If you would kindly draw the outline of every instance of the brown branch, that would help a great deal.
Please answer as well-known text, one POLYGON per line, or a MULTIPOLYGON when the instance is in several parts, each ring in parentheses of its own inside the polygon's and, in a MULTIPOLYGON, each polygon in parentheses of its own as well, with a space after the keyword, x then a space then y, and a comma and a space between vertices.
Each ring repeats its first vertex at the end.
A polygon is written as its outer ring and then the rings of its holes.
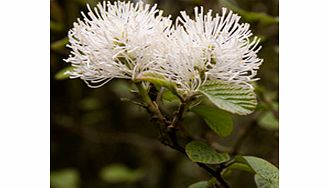
POLYGON ((186 104, 184 101, 183 103, 181 103, 178 109, 175 113, 171 124, 170 126, 171 128, 175 128, 178 124, 179 121, 181 120, 185 110, 186 104))
MULTIPOLYGON (((152 101, 147 92, 141 83, 135 83, 138 89, 142 98, 146 104, 145 106, 146 110, 150 113, 155 124, 159 126, 160 136, 160 140, 163 144, 168 146, 178 151, 187 156, 185 148, 180 145, 176 133, 178 124, 181 120, 184 114, 185 108, 190 101, 193 100, 193 96, 189 97, 185 99, 180 98, 182 102, 179 107, 171 122, 166 119, 162 114, 157 104, 153 101, 152 101)), ((202 163, 196 163, 201 167, 214 177, 215 177, 220 184, 225 188, 231 187, 226 183, 221 174, 221 173, 213 169, 207 165, 202 163)))
MULTIPOLYGON (((207 171, 210 174, 217 179, 217 180, 223 187, 228 188, 230 187, 226 182, 222 176, 221 173, 225 166, 221 166, 220 170, 215 170, 210 167, 207 165, 206 164, 197 162, 196 164, 200 167, 207 171)), ((186 152, 184 148, 178 143, 176 132, 176 129, 171 127, 168 127, 168 133, 170 136, 172 143, 172 145, 168 144, 167 145, 172 148, 180 152, 186 156, 187 157, 188 157, 186 152)))

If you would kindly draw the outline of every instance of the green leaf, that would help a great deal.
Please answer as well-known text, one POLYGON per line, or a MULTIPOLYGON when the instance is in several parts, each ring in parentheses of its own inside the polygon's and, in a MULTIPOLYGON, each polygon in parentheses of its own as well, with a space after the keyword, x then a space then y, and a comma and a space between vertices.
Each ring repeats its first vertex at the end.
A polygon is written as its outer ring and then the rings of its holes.
POLYGON ((246 115, 252 113, 257 105, 256 96, 252 88, 248 86, 240 84, 216 80, 217 81, 211 80, 213 81, 207 81, 204 85, 200 87, 199 91, 210 100, 213 104, 219 108, 227 111, 233 113, 241 115, 246 115))
POLYGON ((228 161, 230 158, 228 154, 226 153, 218 153, 206 144, 202 142, 196 141, 192 141, 186 145, 185 149, 188 156, 193 162, 197 162, 209 164, 219 164, 223 162, 228 161))
POLYGON ((228 8, 242 16, 247 22, 253 22, 258 21, 264 25, 274 24, 278 24, 279 22, 279 21, 278 17, 274 17, 261 12, 253 12, 244 10, 236 6, 228 0, 220 0, 220 2, 223 6, 228 8))
POLYGON ((68 71, 70 71, 74 69, 75 68, 71 66, 67 66, 69 67, 66 67, 57 72, 54 77, 55 77, 56 80, 64 80, 69 78, 69 75, 65 73, 68 71))
POLYGON ((279 172, 278 168, 273 165, 265 160, 263 159, 251 156, 245 156, 241 157, 236 157, 237 161, 242 162, 249 165, 249 166, 255 173, 255 181, 257 185, 258 188, 278 188, 279 186, 279 172))
POLYGON ((165 101, 170 102, 178 102, 179 100, 180 99, 169 90, 166 89, 163 93, 162 95, 162 99, 165 101))
POLYGON ((249 164, 250 167, 254 170, 256 174, 258 174, 262 177, 266 179, 278 179, 279 175, 278 172, 278 168, 276 167, 272 164, 263 159, 251 156, 244 156, 245 161, 249 164))
POLYGON ((199 105, 192 108, 191 111, 194 112, 203 118, 204 120, 211 129, 220 136, 227 136, 231 134, 233 130, 233 122, 232 118, 230 114, 222 110, 221 110, 214 106, 206 105, 199 105))
POLYGON ((142 179, 144 176, 145 175, 143 171, 139 169, 135 170, 130 169, 125 166, 121 164, 113 164, 102 169, 100 173, 100 175, 101 179, 107 182, 112 183, 125 183, 123 182, 129 183, 133 183, 138 181, 142 179))
POLYGON ((269 181, 266 179, 261 177, 260 175, 256 174, 254 177, 255 182, 258 188, 279 188, 279 184, 278 180, 270 181, 269 181))
POLYGON ((189 186, 188 188, 208 188, 209 186, 209 185, 208 181, 202 181, 195 183, 189 186))
POLYGON ((252 173, 254 172, 249 166, 249 165, 242 163, 236 162, 232 164, 227 168, 230 169, 237 169, 248 172, 252 173))

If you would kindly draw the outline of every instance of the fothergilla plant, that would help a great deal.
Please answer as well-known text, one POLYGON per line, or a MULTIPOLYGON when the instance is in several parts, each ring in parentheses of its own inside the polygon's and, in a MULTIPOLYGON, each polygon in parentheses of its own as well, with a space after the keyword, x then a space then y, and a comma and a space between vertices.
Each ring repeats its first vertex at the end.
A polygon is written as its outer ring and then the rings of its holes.
POLYGON ((133 84, 133 92, 137 97, 129 100, 135 104, 143 107, 150 115, 152 123, 158 127, 161 143, 183 154, 213 176, 209 181, 201 181, 189 187, 230 187, 230 183, 225 180, 225 175, 237 168, 254 174, 256 184, 259 188, 272 187, 278 187, 278 169, 270 163, 258 157, 240 155, 234 151, 220 151, 211 147, 204 139, 198 139, 182 128, 186 113, 193 113, 203 119, 209 127, 213 131, 220 137, 225 137, 231 135, 233 128, 232 114, 243 115, 251 114, 257 106, 257 100, 253 85, 257 78, 257 72, 263 61, 257 54, 260 50, 259 39, 253 36, 248 23, 241 23, 240 16, 225 8, 219 13, 214 14, 212 10, 205 12, 203 7, 195 7, 193 16, 189 16, 184 10, 173 22, 171 16, 163 16, 163 11, 157 9, 156 5, 152 6, 144 3, 118 2, 102 2, 94 8, 88 7, 88 13, 82 13, 83 18, 77 20, 68 34, 69 42, 67 46, 71 50, 71 54, 65 61, 71 64, 70 70, 66 72, 71 78, 80 78, 91 88, 101 87, 113 79, 125 79, 133 84), (164 110, 168 98, 177 103, 177 109, 172 111, 164 110))

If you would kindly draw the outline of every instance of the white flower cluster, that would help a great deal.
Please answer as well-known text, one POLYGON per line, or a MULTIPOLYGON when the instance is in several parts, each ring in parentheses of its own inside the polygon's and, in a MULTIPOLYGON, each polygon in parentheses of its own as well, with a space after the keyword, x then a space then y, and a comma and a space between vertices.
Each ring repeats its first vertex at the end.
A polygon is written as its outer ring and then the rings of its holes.
POLYGON ((76 68, 68 74, 73 78, 80 77, 91 87, 99 87, 113 78, 122 78, 134 80, 146 73, 151 73, 174 83, 180 91, 195 92, 206 80, 219 80, 247 84, 255 79, 258 69, 263 61, 256 56, 260 49, 259 41, 256 37, 250 41, 252 34, 249 28, 249 24, 239 23, 240 17, 223 7, 221 16, 217 14, 213 17, 211 9, 204 15, 203 8, 195 8, 195 15, 193 20, 183 10, 180 17, 178 17, 174 26, 169 17, 162 17, 162 11, 156 10, 156 5, 151 8, 150 5, 139 2, 135 4, 128 2, 117 2, 113 4, 104 2, 92 11, 89 7, 88 17, 83 14, 84 20, 78 20, 73 29, 69 33, 70 46, 72 53, 66 61, 71 63, 76 68))
POLYGON ((69 39, 69 43, 68 47, 72 49, 70 57, 66 61, 71 63, 76 68, 69 73, 72 79, 79 77, 87 83, 91 87, 99 87, 114 78, 118 78, 135 79, 138 74, 144 71, 151 69, 155 65, 153 55, 153 50, 161 47, 160 41, 166 40, 166 37, 169 33, 172 22, 169 17, 162 17, 163 12, 156 9, 156 6, 151 7, 149 4, 145 4, 141 2, 135 4, 128 2, 113 2, 104 2, 98 4, 93 12, 88 5, 88 16, 82 13, 84 19, 74 23, 74 27, 70 30, 68 35, 69 39))

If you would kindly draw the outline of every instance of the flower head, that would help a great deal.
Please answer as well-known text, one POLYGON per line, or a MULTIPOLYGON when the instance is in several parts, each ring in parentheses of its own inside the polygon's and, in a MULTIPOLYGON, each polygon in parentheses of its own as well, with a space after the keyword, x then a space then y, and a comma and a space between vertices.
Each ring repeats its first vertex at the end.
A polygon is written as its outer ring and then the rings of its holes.
POLYGON ((183 10, 181 16, 177 19, 176 28, 170 36, 172 43, 166 48, 162 48, 158 51, 159 61, 162 61, 161 66, 158 71, 162 73, 168 79, 176 83, 179 89, 192 92, 196 91, 206 80, 220 80, 250 85, 249 82, 256 80, 255 76, 262 60, 257 57, 257 52, 262 48, 258 45, 259 41, 256 37, 250 41, 252 34, 249 28, 249 24, 239 23, 240 17, 223 7, 221 17, 217 14, 213 17, 210 9, 205 16, 203 12, 203 7, 199 8, 195 7, 195 20, 191 19, 183 10))
POLYGON ((140 72, 147 70, 156 64, 153 59, 153 50, 159 47, 161 40, 164 40, 171 27, 171 22, 170 17, 162 17, 163 12, 156 9, 156 4, 152 7, 148 4, 141 2, 135 4, 128 2, 114 2, 112 5, 109 1, 98 4, 94 11, 87 5, 89 11, 87 15, 83 14, 83 20, 78 19, 73 28, 70 30, 68 35, 70 44, 68 46, 71 50, 71 55, 66 61, 70 63, 75 67, 73 71, 69 72, 71 78, 80 78, 86 82, 91 87, 97 87, 101 86, 111 79, 116 78, 134 79, 140 72))
POLYGON ((98 4, 93 12, 88 5, 88 16, 82 13, 84 18, 77 21, 69 32, 69 46, 72 50, 70 56, 66 61, 71 63, 76 68, 68 74, 73 78, 81 78, 91 87, 99 87, 114 78, 120 78, 136 80, 146 75, 153 75, 169 81, 175 83, 177 89, 192 93, 196 91, 208 80, 219 80, 243 84, 248 86, 250 82, 254 80, 262 60, 258 58, 257 54, 261 47, 258 44, 260 40, 256 38, 249 40, 252 35, 249 24, 239 23, 240 17, 225 8, 222 9, 222 15, 216 14, 213 17, 211 9, 204 15, 203 7, 195 8, 195 18, 191 19, 184 10, 176 21, 176 27, 172 27, 172 22, 169 17, 162 17, 162 11, 156 10, 156 5, 152 7, 148 4, 141 2, 135 4, 122 2, 104 2, 98 4))

